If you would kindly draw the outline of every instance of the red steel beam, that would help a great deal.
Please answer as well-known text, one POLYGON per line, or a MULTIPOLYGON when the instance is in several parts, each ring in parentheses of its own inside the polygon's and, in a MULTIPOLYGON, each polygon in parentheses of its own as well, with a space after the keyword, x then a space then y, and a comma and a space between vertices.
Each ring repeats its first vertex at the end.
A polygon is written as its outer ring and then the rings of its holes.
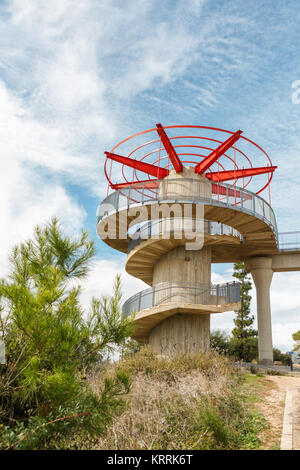
POLYGON ((205 175, 209 180, 217 182, 222 182, 234 179, 253 176, 267 173, 272 172, 278 167, 276 166, 269 166, 265 167, 259 167, 255 168, 243 169, 216 172, 206 173, 205 175))
POLYGON ((161 179, 165 177, 169 174, 169 170, 150 164, 137 160, 130 159, 130 158, 119 155, 109 152, 104 152, 108 158, 112 160, 133 168, 139 171, 146 173, 159 179, 161 179))
POLYGON ((203 174, 209 167, 221 156, 239 139, 243 131, 239 130, 235 133, 224 142, 216 149, 214 150, 198 164, 195 168, 195 173, 203 174))
POLYGON ((143 180, 141 181, 129 182, 123 183, 111 184, 111 188, 116 190, 126 188, 132 186, 137 189, 140 189, 144 187, 151 189, 155 189, 159 187, 159 180, 143 180))
POLYGON ((163 128, 161 124, 159 123, 160 124, 156 124, 157 130, 165 149, 166 150, 175 170, 178 173, 182 172, 183 168, 182 162, 180 160, 171 142, 163 128))

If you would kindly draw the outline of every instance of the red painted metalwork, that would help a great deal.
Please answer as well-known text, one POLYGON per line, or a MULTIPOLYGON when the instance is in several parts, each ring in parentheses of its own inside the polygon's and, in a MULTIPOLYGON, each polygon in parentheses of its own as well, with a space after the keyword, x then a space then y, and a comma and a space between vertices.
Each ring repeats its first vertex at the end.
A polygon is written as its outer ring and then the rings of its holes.
MULTIPOLYGON (((258 145, 249 139, 241 135, 241 131, 233 132, 224 129, 192 125, 164 126, 157 123, 156 127, 136 134, 125 139, 115 146, 110 152, 106 152, 106 158, 104 169, 110 188, 121 190, 132 186, 132 191, 136 191, 136 198, 140 194, 148 198, 157 198, 160 180, 167 177, 172 167, 180 174, 184 166, 193 166, 195 172, 202 174, 214 183, 232 180, 231 187, 236 185, 240 180, 240 187, 244 190, 250 183, 253 187, 253 176, 266 174, 267 180, 261 187, 255 190, 257 195, 269 186, 276 168, 265 151, 258 145), (113 181, 115 164, 121 164, 122 168, 123 181, 113 181), (151 133, 160 136, 146 142, 140 141, 144 136, 151 133), (148 179, 140 180, 139 171, 148 174, 148 179), (128 154, 128 143, 136 141, 128 154), (208 156, 201 153, 202 149, 210 152, 208 156), (226 141, 221 133, 229 135, 226 141), (185 136, 183 129, 189 129, 185 136), (255 160, 256 165, 252 165, 251 160, 255 160), (175 136, 174 131, 181 129, 175 136), (129 168, 133 168, 133 172, 128 172, 129 168), (213 144, 218 144, 215 150, 213 144), (234 144, 238 141, 238 147, 234 144), (251 154, 251 159, 249 157, 249 150, 251 154)), ((245 198, 245 192, 239 193, 239 187, 235 190, 221 185, 212 184, 212 192, 222 199, 225 195, 240 199, 245 198)), ((129 193, 124 191, 123 195, 128 197, 129 193)))
POLYGON ((195 173, 202 174, 208 169, 210 168, 213 163, 217 161, 219 157, 223 155, 240 137, 242 132, 243 131, 239 130, 230 137, 224 142, 216 149, 201 162, 195 167, 195 173))
MULTIPOLYGON (((236 197, 240 198, 241 196, 241 194, 239 190, 228 188, 220 185, 212 184, 212 193, 217 194, 224 195, 222 196, 236 197)), ((243 196, 244 200, 248 199, 252 199, 252 197, 250 194, 244 193, 243 192, 243 196)))
POLYGON ((158 133, 164 146, 171 161, 176 172, 179 173, 183 171, 183 166, 175 150, 161 124, 156 124, 157 130, 158 133))
POLYGON ((145 187, 145 188, 150 189, 157 189, 159 186, 159 181, 161 180, 146 180, 142 181, 137 182, 139 183, 132 181, 134 182, 128 182, 116 184, 112 185, 111 187, 116 190, 126 188, 132 186, 134 186, 135 189, 141 189, 145 187))
POLYGON ((213 172, 208 173, 205 175, 209 180, 217 182, 222 182, 227 181, 233 179, 243 178, 267 173, 274 172, 277 166, 267 167, 262 167, 246 169, 233 170, 229 171, 213 172))
MULTIPOLYGON (((135 189, 141 189, 145 188, 150 189, 158 189, 160 180, 145 180, 138 183, 134 182, 123 183, 117 184, 112 185, 112 189, 117 190, 132 187, 135 189)), ((231 197, 240 197, 240 191, 233 189, 227 188, 220 185, 212 184, 212 193, 214 194, 227 195, 231 197)), ((253 196, 244 193, 244 199, 251 199, 253 196)))
POLYGON ((109 152, 105 152, 106 156, 110 159, 117 162, 153 176, 155 176, 159 179, 161 179, 165 177, 169 174, 169 171, 163 168, 158 167, 138 160, 133 160, 126 157, 109 152))

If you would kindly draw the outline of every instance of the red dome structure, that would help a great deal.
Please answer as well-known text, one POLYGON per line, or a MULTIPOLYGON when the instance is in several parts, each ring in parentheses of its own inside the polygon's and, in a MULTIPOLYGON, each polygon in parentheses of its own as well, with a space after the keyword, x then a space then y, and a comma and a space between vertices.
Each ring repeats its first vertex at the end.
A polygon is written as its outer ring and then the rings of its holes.
MULTIPOLYGON (((110 152, 105 152, 106 158, 104 169, 110 188, 116 190, 129 187, 133 185, 137 188, 138 183, 143 183, 149 190, 149 197, 158 187, 160 180, 168 178, 171 168, 178 173, 182 172, 184 166, 193 166, 196 174, 204 175, 209 180, 217 183, 230 182, 231 186, 238 186, 244 189, 249 186, 255 176, 266 175, 266 181, 260 183, 254 192, 259 194, 269 187, 274 172, 277 167, 272 165, 271 159, 261 147, 249 139, 243 136, 241 130, 234 132, 223 129, 205 126, 185 125, 163 126, 157 123, 156 127, 133 135, 115 145, 110 152), (147 142, 141 142, 141 137, 155 137, 147 142)), ((218 185, 212 185, 212 191, 222 196, 222 187, 218 185)))

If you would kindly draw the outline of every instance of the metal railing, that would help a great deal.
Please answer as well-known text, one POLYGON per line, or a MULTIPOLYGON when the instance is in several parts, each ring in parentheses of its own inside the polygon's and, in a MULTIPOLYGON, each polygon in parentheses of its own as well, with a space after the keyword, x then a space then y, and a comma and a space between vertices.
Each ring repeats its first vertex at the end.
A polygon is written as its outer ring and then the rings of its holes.
POLYGON ((134 312, 138 312, 145 309, 158 305, 166 303, 175 303, 180 302, 184 303, 208 305, 221 305, 240 301, 240 283, 235 281, 224 284, 207 286, 209 285, 199 285, 197 286, 165 284, 146 289, 134 295, 125 301, 123 305, 123 316, 129 316, 134 312))
POLYGON ((229 235, 237 237, 241 239, 240 233, 235 229, 225 224, 211 221, 192 218, 175 218, 167 218, 148 221, 144 223, 136 229, 134 226, 132 232, 128 234, 131 239, 128 246, 128 253, 142 242, 149 239, 157 239, 162 238, 171 239, 170 233, 176 234, 176 238, 182 238, 183 234, 191 239, 191 235, 199 235, 200 233, 214 235, 229 235))
POLYGON ((278 234, 278 243, 279 251, 300 251, 300 231, 296 231, 294 232, 282 232, 278 234))
MULTIPOLYGON (((250 191, 224 183, 213 183, 214 190, 211 196, 197 196, 199 193, 199 185, 204 182, 193 179, 185 179, 184 184, 188 183, 188 196, 181 195, 177 195, 171 191, 149 188, 149 183, 138 183, 127 188, 121 189, 114 192, 105 198, 99 206, 97 212, 98 222, 107 216, 115 212, 128 209, 131 207, 140 205, 164 203, 182 203, 205 204, 213 205, 223 207, 229 207, 242 212, 248 213, 264 221, 273 230, 277 243, 278 241, 278 233, 275 215, 270 205, 261 197, 250 191)), ((178 183, 178 180, 168 179, 164 187, 172 187, 172 183, 178 183)))

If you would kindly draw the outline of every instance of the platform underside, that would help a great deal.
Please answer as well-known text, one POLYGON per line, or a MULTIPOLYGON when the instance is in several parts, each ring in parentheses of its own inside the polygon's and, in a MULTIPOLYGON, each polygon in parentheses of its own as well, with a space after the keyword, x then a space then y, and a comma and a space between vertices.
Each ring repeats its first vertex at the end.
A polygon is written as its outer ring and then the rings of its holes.
POLYGON ((238 302, 220 305, 206 305, 186 303, 165 303, 145 309, 137 313, 134 318, 135 330, 133 337, 135 339, 142 342, 146 342, 151 330, 161 322, 170 317, 177 314, 198 315, 216 314, 228 311, 238 310, 240 307, 240 302, 238 302))
MULTIPOLYGON (((203 204, 204 208, 204 219, 222 223, 234 228, 243 236, 243 242, 238 251, 234 247, 235 259, 241 260, 246 256, 253 256, 259 254, 277 254, 278 250, 273 229, 266 221, 251 214, 233 207, 221 207, 213 205, 203 204)), ((131 209, 125 209, 107 216, 100 221, 97 226, 97 230, 99 235, 107 245, 122 252, 127 253, 130 240, 129 236, 120 238, 119 233, 125 234, 130 226, 139 216, 139 222, 151 220, 151 212, 155 205, 158 211, 161 205, 152 203, 141 206, 145 214, 138 215, 138 211, 131 215, 131 209), (115 233, 107 233, 105 240, 103 236, 109 226, 115 227, 115 233)), ((197 203, 189 203, 192 209, 191 216, 197 217, 197 203)), ((175 202, 164 203, 164 205, 171 207, 175 202)), ((184 204, 188 204, 188 202, 177 203, 183 208, 184 204)), ((216 254, 215 258, 219 259, 220 254, 216 254)), ((215 262, 226 262, 221 259, 215 262)))

